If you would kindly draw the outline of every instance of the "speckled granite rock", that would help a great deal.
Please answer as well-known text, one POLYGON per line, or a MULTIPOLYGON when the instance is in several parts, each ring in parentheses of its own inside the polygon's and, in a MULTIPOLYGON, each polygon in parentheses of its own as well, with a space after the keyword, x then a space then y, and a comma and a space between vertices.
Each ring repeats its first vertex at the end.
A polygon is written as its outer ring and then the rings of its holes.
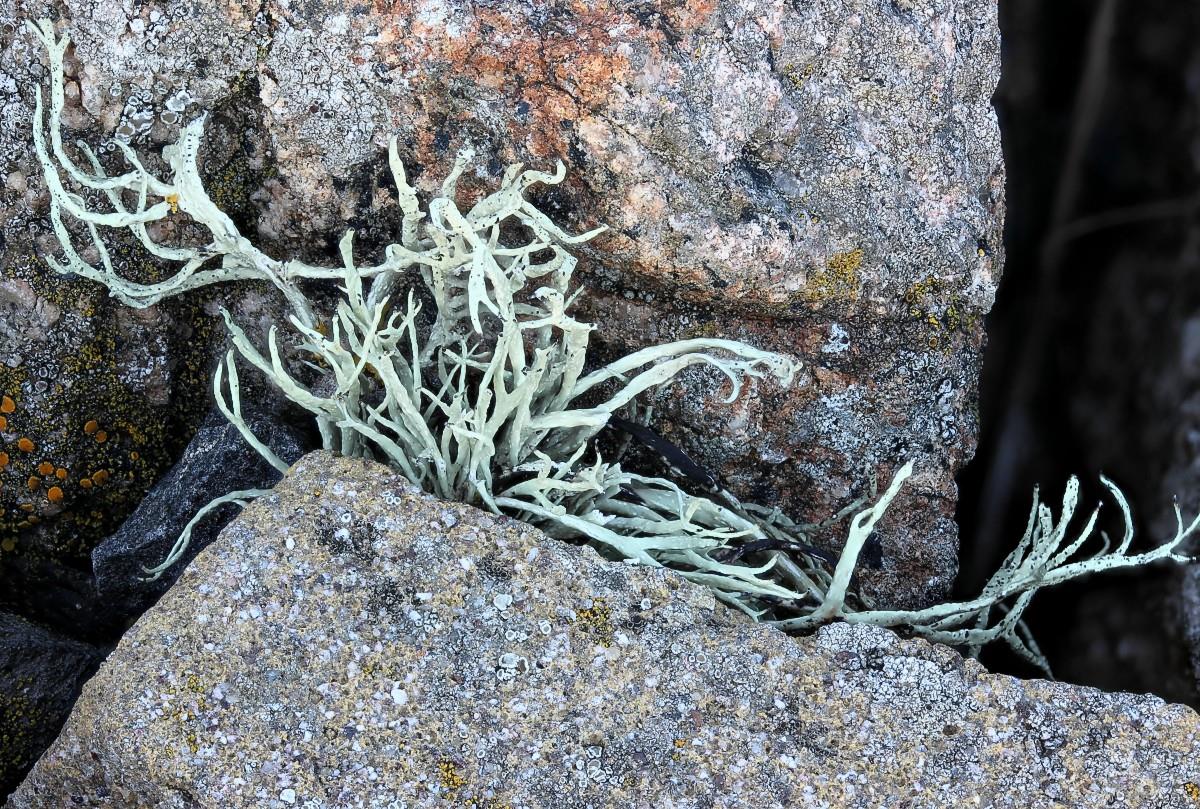
POLYGON ((9 802, 10 809, 94 807, 598 807, 1188 807, 1200 788, 1200 716, 1152 698, 991 675, 947 648, 900 640, 886 630, 835 624, 811 638, 791 639, 718 605, 707 591, 666 572, 601 561, 593 551, 550 540, 523 524, 421 495, 384 467, 315 453, 302 458, 272 495, 249 506, 128 634, 86 688, 64 731, 9 802))
MULTIPOLYGON (((201 166, 218 202, 269 252, 336 261, 332 248, 348 220, 365 252, 395 238, 397 224, 382 146, 394 131, 419 189, 441 182, 458 148, 471 143, 481 158, 460 184, 468 196, 494 184, 506 162, 567 163, 569 181, 538 200, 558 221, 577 229, 604 222, 613 229, 590 245, 581 269, 592 291, 581 307, 602 325, 612 353, 667 339, 720 334, 799 354, 809 367, 801 385, 787 395, 750 396, 727 415, 714 405, 713 379, 694 373, 656 401, 662 432, 725 477, 737 495, 780 504, 799 518, 819 521, 848 502, 874 470, 886 478, 901 459, 917 455, 928 473, 912 485, 919 494, 883 533, 883 566, 864 577, 864 587, 880 601, 915 606, 944 596, 956 571, 955 473, 973 451, 982 316, 991 305, 1002 262, 1003 169, 991 97, 1000 67, 995 4, 963 0, 698 1, 661 6, 626 0, 595 6, 556 0, 403 0, 372 4, 270 0, 249 8, 237 3, 143 2, 133 6, 88 0, 64 0, 63 25, 76 40, 67 120, 92 135, 120 134, 145 151, 171 137, 182 121, 208 109, 214 134, 201 166)), ((28 112, 38 64, 24 33, 3 28, 8 81, 0 80, 0 155, 9 179, 0 210, 15 200, 36 208, 43 193, 28 154, 28 112)), ((0 20, 41 14, 48 2, 0 0, 0 20)))

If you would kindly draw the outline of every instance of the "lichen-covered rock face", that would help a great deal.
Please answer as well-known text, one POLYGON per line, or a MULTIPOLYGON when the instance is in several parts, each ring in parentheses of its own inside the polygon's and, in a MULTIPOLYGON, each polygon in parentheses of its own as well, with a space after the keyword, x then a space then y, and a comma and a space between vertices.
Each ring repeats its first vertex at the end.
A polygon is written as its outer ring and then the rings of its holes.
MULTIPOLYGON (((398 225, 382 146, 394 132, 418 189, 432 190, 460 148, 471 144, 480 158, 460 184, 465 199, 494 185, 506 163, 567 164, 569 180, 537 200, 558 222, 578 230, 603 222, 612 229, 585 248, 582 274, 591 291, 580 305, 613 354, 660 340, 719 334, 796 354, 809 368, 801 383, 786 393, 750 387, 731 410, 720 404, 720 380, 697 372, 656 399, 660 430, 722 476, 738 496, 781 505, 798 519, 818 521, 849 502, 873 471, 885 478, 908 457, 919 458, 914 506, 881 535, 883 565, 862 578, 868 593, 885 603, 915 606, 945 595, 955 570, 954 474, 974 449, 974 407, 983 315, 991 304, 1000 269, 1003 168, 990 98, 1000 67, 994 4, 966 0, 686 2, 660 8, 625 0, 594 9, 558 0, 344 3, 266 1, 250 12, 237 3, 145 2, 135 7, 65 0, 63 22, 75 41, 67 120, 94 135, 116 134, 147 151, 203 110, 236 108, 242 129, 220 132, 203 161, 217 201, 272 253, 327 257, 346 222, 354 223, 364 255, 395 239, 398 225)), ((12 163, 9 198, 36 203, 41 192, 28 156, 28 111, 38 60, 25 33, 3 33, 15 79, 8 84, 0 156, 12 163)), ((40 4, 0 1, 18 17, 40 13, 40 4)))
POLYGON ((665 571, 602 561, 593 551, 549 539, 524 524, 429 498, 380 465, 315 453, 301 460, 272 494, 252 504, 191 565, 173 588, 131 629, 86 688, 63 732, 11 799, 10 809, 74 805, 122 807, 565 806, 914 806, 1186 806, 1200 790, 1200 716, 1152 698, 991 675, 947 648, 900 640, 885 630, 840 624, 809 638, 792 639, 717 604, 709 592, 665 571))
MULTIPOLYGON (((171 466, 209 406, 211 360, 225 333, 216 304, 230 304, 253 329, 277 316, 275 297, 258 287, 242 287, 233 297, 215 290, 140 311, 121 306, 95 283, 54 275, 38 255, 56 251, 43 177, 32 147, 33 88, 47 84, 43 52, 20 26, 23 20, 52 14, 49 4, 0 1, 0 450, 0 606, 79 638, 92 624, 58 620, 62 614, 88 601, 55 594, 61 589, 78 591, 90 570, 89 554, 97 541, 114 531, 162 472, 171 466)), ((89 96, 94 90, 117 102, 127 119, 142 121, 142 89, 112 80, 101 89, 99 78, 71 56, 67 87, 66 142, 80 137, 99 147, 126 123, 120 115, 112 119, 89 96)), ((228 103, 211 118, 208 175, 235 217, 244 211, 238 206, 259 181, 242 150, 237 116, 228 103)), ((163 269, 126 233, 105 234, 111 259, 120 273, 144 281, 162 279, 163 269)), ((76 10, 87 22, 71 29, 86 42, 104 32, 119 7, 76 10)), ((169 118, 156 113, 155 128, 134 131, 129 141, 142 149, 170 135, 169 118)), ((159 89, 145 59, 128 73, 148 82, 146 94, 159 89)), ((194 238, 185 226, 161 230, 156 238, 194 238)), ((86 251, 87 235, 76 233, 76 247, 86 251)), ((112 62, 99 73, 111 79, 112 62)), ((231 102, 238 94, 221 84, 231 102)))
MULTIPOLYGON (((160 564, 197 512, 211 501, 232 491, 270 487, 281 474, 244 441, 235 427, 215 408, 200 426, 177 463, 152 488, 118 530, 98 543, 91 555, 95 600, 88 604, 97 622, 117 635, 170 587, 188 559, 212 541, 236 511, 235 505, 227 505, 199 521, 190 534, 189 554, 179 566, 167 570, 158 579, 146 579, 145 570, 160 564)), ((257 437, 288 463, 305 454, 306 436, 295 427, 256 411, 245 411, 246 423, 257 437)))

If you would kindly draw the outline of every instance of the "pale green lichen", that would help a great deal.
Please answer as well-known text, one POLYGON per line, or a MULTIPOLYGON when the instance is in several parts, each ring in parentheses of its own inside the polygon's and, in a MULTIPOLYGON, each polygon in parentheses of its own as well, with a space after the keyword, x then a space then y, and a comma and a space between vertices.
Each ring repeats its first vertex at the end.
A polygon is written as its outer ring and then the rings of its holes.
MULTIPOLYGON (((638 475, 599 455, 594 439, 618 411, 631 413, 639 393, 670 383, 688 366, 707 365, 725 374, 733 402, 748 380, 768 379, 788 386, 800 367, 795 359, 725 339, 701 338, 650 347, 585 374, 585 358, 593 325, 572 318, 570 284, 576 260, 564 247, 588 241, 604 228, 576 236, 564 232, 524 197, 530 185, 560 183, 566 174, 560 162, 554 175, 509 166, 496 190, 464 213, 457 207, 456 182, 472 158, 464 152, 423 212, 391 138, 387 155, 403 213, 400 242, 386 246, 382 263, 361 267, 353 256, 353 230, 340 239, 341 267, 323 267, 272 259, 250 244, 209 197, 195 167, 204 118, 191 122, 163 154, 172 171, 170 182, 156 178, 119 142, 133 171, 108 177, 87 145, 77 144, 92 166, 90 173, 75 167, 61 145, 62 58, 68 41, 44 21, 35 31, 51 55, 50 150, 45 143, 42 98, 37 96, 34 143, 51 195, 51 219, 66 260, 46 259, 53 268, 95 279, 128 305, 140 307, 219 281, 265 279, 282 291, 292 308, 290 322, 321 381, 305 385, 285 359, 273 327, 264 353, 225 312, 233 346, 216 370, 214 389, 218 405, 251 445, 281 471, 287 467, 249 428, 241 413, 238 361, 254 366, 315 419, 325 449, 387 463, 429 493, 528 521, 555 536, 588 539, 609 556, 638 564, 669 567, 747 614, 790 630, 806 630, 836 619, 901 628, 931 640, 977 649, 998 639, 1044 669, 1045 661, 1020 619, 1039 588, 1094 572, 1166 560, 1185 561, 1180 547, 1200 522, 1180 523, 1175 539, 1149 552, 1129 555, 1132 532, 1128 506, 1117 488, 1105 480, 1125 515, 1126 535, 1118 547, 1075 560, 1095 526, 1095 513, 1077 538, 1067 542, 1067 527, 1076 506, 1077 483, 1071 480, 1058 523, 1046 506, 1037 504, 1022 542, 975 600, 912 611, 879 610, 850 588, 860 552, 913 469, 910 461, 899 470, 878 502, 853 516, 844 550, 832 571, 805 537, 813 527, 796 524, 777 511, 743 503, 719 488, 698 497, 668 479, 638 475), (155 257, 183 265, 167 281, 141 285, 116 274, 96 227, 128 228, 155 257), (182 212, 213 234, 204 248, 168 247, 151 241, 145 225, 182 212), (344 296, 324 323, 299 282, 337 281, 344 296), (87 263, 73 247, 62 214, 84 223, 100 264, 87 263), (77 185, 103 193, 113 210, 98 213, 62 185, 56 161, 77 185), (433 318, 424 317, 413 277, 420 276, 433 318)), ((223 496, 198 513, 163 563, 147 571, 158 577, 184 554, 194 524, 215 507, 266 494, 253 489, 223 496)), ((863 254, 854 250, 830 264, 838 279, 853 279, 863 254)), ((863 505, 859 500, 835 519, 863 505)))
POLYGON ((852 520, 847 540, 821 604, 806 615, 774 622, 783 629, 806 632, 834 619, 904 629, 935 642, 964 647, 975 657, 982 646, 997 640, 1005 642, 1017 654, 1049 675, 1049 665, 1021 618, 1038 590, 1097 572, 1139 567, 1163 560, 1185 563, 1193 560, 1181 551, 1186 540, 1200 528, 1200 514, 1186 526, 1177 504, 1175 508, 1177 528, 1173 539, 1141 554, 1129 554, 1134 535, 1132 516, 1124 495, 1110 479, 1100 478, 1122 511, 1125 534, 1115 550, 1106 534, 1100 533, 1101 546, 1089 555, 1079 555, 1094 536, 1100 507, 1096 508, 1073 540, 1068 532, 1078 503, 1078 480, 1070 478, 1057 522, 1050 507, 1039 502, 1036 489, 1028 525, 1020 542, 982 589, 979 596, 969 601, 945 603, 921 610, 884 610, 847 608, 846 599, 856 562, 874 527, 913 469, 910 461, 897 473, 887 491, 873 507, 860 511, 852 520), (989 625, 993 610, 1001 611, 1003 618, 989 625))

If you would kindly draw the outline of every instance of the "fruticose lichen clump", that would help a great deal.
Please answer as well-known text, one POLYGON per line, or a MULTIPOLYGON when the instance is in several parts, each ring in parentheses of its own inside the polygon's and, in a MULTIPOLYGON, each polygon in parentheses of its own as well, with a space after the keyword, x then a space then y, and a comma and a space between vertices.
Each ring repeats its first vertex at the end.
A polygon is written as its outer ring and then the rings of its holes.
MULTIPOLYGON (((403 216, 399 242, 385 246, 381 263, 366 266, 355 261, 352 230, 340 239, 340 267, 275 260, 253 246, 205 191, 197 167, 204 117, 185 125, 178 140, 162 150, 172 175, 165 181, 150 173, 126 144, 115 142, 132 169, 110 176, 85 142, 75 144, 90 168, 78 168, 61 141, 63 55, 69 41, 44 22, 29 27, 47 49, 50 62, 49 144, 40 87, 35 112, 34 144, 50 192, 50 215, 63 258, 45 257, 52 268, 96 280, 127 305, 141 308, 218 281, 266 280, 279 289, 290 305, 291 345, 282 348, 275 326, 263 350, 225 313, 233 345, 216 369, 213 388, 218 406, 253 447, 281 471, 287 466, 251 431, 242 415, 238 363, 248 363, 267 377, 290 401, 312 414, 326 450, 387 463, 428 492, 532 523, 553 536, 588 540, 611 558, 635 564, 669 567, 748 615, 800 631, 837 619, 902 628, 932 640, 977 648, 999 638, 1038 666, 1046 663, 1019 618, 1038 588, 1099 570, 1184 558, 1178 548, 1199 524, 1180 525, 1175 539, 1145 554, 1128 555, 1132 534, 1128 507, 1117 488, 1107 483, 1125 515, 1127 532, 1119 546, 1073 562, 1095 526, 1095 514, 1075 540, 1066 538, 1078 484, 1071 481, 1058 523, 1048 508, 1036 503, 1025 538, 976 600, 913 611, 878 610, 851 590, 857 558, 913 467, 904 464, 876 503, 853 516, 843 552, 833 567, 805 538, 808 530, 774 510, 741 502, 715 484, 699 496, 672 480, 638 474, 601 455, 595 439, 610 423, 663 448, 637 419, 636 398, 647 390, 668 384, 690 366, 709 366, 726 376, 732 402, 749 379, 768 379, 789 386, 801 365, 792 358, 725 339, 695 339, 654 346, 589 371, 586 350, 595 325, 573 319, 571 279, 577 261, 565 248, 588 241, 605 228, 574 236, 562 230, 524 196, 532 184, 558 184, 566 175, 561 161, 553 175, 510 165, 497 190, 464 211, 457 206, 456 182, 473 157, 465 151, 423 211, 392 137, 387 155, 403 216), (143 285, 119 276, 109 259, 99 227, 126 228, 157 258, 180 265, 168 280, 143 285), (167 246, 149 238, 147 224, 183 215, 212 233, 204 247, 167 246), (303 285, 334 281, 342 293, 334 312, 320 312, 303 285), (74 247, 63 214, 83 224, 99 263, 88 263, 74 247), (60 169, 94 201, 108 202, 102 211, 65 187, 60 169), (991 623, 994 608, 1006 614, 991 623)), ((147 571, 156 578, 184 555, 194 523, 221 503, 247 501, 265 490, 231 492, 197 513, 163 563, 147 571)), ((686 468, 692 462, 676 450, 663 453, 686 468)))

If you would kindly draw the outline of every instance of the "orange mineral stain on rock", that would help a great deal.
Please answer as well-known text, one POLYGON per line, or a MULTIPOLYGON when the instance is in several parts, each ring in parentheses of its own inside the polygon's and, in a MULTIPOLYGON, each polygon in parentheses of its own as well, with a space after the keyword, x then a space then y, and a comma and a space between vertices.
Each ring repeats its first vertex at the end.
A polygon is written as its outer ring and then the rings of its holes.
MULTIPOLYGON (((578 4, 572 9, 570 24, 545 24, 531 18, 519 4, 498 4, 489 8, 480 3, 455 31, 418 19, 385 27, 375 45, 387 62, 403 70, 434 64, 495 96, 502 107, 518 111, 506 118, 511 138, 535 157, 567 155, 567 123, 610 108, 626 96, 621 89, 633 81, 634 70, 630 62, 631 42, 663 39, 657 28, 640 25, 636 17, 607 4, 595 7, 578 4)), ((417 137, 415 158, 429 166, 444 159, 445 147, 434 147, 434 128, 441 127, 450 132, 466 124, 465 113, 453 114, 428 129, 428 137, 417 137)), ((455 104, 440 104, 432 97, 429 105, 454 110, 455 104)))

